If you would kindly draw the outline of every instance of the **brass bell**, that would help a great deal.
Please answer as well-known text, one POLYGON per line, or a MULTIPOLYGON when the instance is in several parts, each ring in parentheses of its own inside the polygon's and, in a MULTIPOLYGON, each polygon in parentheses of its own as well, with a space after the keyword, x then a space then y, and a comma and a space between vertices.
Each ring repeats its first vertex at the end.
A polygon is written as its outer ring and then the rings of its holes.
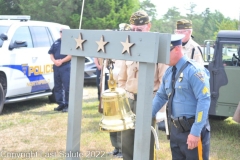
POLYGON ((128 100, 126 96, 126 92, 124 89, 120 88, 116 88, 116 82, 113 78, 113 75, 112 70, 110 67, 109 74, 109 78, 108 83, 109 89, 104 91, 101 96, 103 107, 103 116, 99 124, 100 128, 101 131, 105 131, 112 132, 121 131, 129 129, 134 129, 135 125, 135 114, 131 111, 130 106, 128 100))

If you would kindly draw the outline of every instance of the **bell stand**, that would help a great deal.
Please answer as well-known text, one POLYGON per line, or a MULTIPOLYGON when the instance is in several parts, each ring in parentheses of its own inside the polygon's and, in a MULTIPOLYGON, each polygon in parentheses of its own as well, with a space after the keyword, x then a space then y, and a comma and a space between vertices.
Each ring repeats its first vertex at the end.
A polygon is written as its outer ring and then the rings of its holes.
MULTIPOLYGON (((66 148, 66 154, 73 153, 80 153, 80 144, 81 128, 83 93, 85 57, 93 57, 133 61, 139 61, 138 86, 138 94, 136 116, 134 151, 134 160, 144 160, 149 159, 150 142, 152 113, 152 100, 154 76, 155 64, 158 63, 169 63, 169 53, 171 34, 167 33, 147 32, 116 31, 94 30, 64 29, 62 33, 62 37, 61 54, 72 55, 71 65, 70 84, 69 104, 68 115, 67 137, 66 148), (135 44, 130 47, 131 43, 135 44)), ((66 160, 79 160, 80 157, 68 156, 66 160)))

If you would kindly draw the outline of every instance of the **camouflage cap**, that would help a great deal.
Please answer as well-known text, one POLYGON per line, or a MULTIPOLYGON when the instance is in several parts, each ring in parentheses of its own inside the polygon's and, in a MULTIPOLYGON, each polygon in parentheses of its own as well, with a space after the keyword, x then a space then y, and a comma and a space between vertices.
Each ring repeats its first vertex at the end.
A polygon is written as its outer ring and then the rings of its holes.
POLYGON ((191 20, 181 19, 182 20, 178 20, 176 23, 176 29, 192 29, 192 21, 191 20))
POLYGON ((141 10, 139 11, 138 11, 132 14, 129 20, 130 24, 133 25, 141 25, 148 24, 149 22, 149 17, 147 13, 145 11, 141 10))

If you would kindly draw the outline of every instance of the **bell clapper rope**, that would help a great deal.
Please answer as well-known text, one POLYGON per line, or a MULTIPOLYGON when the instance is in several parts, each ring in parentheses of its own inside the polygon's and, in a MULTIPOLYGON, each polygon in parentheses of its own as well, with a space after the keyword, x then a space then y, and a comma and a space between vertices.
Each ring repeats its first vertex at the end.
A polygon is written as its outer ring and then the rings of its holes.
POLYGON ((154 136, 156 147, 157 151, 158 150, 160 149, 159 145, 158 136, 156 131, 153 126, 151 126, 151 130, 154 136))

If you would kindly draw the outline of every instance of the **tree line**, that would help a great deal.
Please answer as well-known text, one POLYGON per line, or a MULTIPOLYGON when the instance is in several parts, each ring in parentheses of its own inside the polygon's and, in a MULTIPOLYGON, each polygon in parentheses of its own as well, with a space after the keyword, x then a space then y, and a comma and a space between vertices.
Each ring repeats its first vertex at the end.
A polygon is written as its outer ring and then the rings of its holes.
MULTIPOLYGON (((183 18, 192 20, 193 24, 193 30, 194 40, 203 45, 204 40, 211 39, 215 39, 219 30, 237 30, 239 26, 239 21, 225 17, 220 11, 210 12, 210 8, 207 8, 199 14, 195 13, 196 4, 192 3, 189 4, 189 8, 187 8, 188 13, 184 17, 177 7, 169 8, 162 18, 156 18, 157 16, 156 6, 150 2, 152 0, 145 0, 140 2, 139 0, 85 0, 82 21, 81 29, 117 29, 120 23, 129 23, 129 18, 132 13, 140 9, 145 10, 150 15, 152 26, 151 31, 165 33, 174 33, 176 21, 183 18)), ((0 15, 30 15, 32 20, 37 20, 55 22, 69 25, 73 29, 78 29, 79 27, 80 16, 82 7, 82 0, 11 0, 0 0, 0 15)))

